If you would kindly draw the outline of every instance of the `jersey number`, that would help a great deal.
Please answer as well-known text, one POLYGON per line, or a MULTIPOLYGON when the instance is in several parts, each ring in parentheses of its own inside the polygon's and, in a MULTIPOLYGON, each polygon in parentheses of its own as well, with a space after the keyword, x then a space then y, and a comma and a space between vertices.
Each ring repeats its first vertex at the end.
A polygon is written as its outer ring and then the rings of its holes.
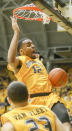
MULTIPOLYGON (((48 131, 52 131, 51 124, 47 117, 43 116, 44 117, 41 117, 37 120, 42 121, 46 121, 46 124, 44 126, 45 129, 48 129, 48 131)), ((26 120, 26 124, 33 124, 34 126, 30 128, 30 131, 33 131, 39 129, 38 125, 37 124, 33 119, 28 119, 30 120, 26 120)))
POLYGON ((41 72, 41 68, 38 66, 34 66, 32 67, 34 71, 34 73, 40 73, 41 72))

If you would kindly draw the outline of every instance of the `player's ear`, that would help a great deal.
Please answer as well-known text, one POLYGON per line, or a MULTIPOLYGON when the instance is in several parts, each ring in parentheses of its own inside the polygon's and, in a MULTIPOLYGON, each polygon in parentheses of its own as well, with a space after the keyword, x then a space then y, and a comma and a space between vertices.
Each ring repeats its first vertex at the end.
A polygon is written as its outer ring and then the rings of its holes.
POLYGON ((8 102, 11 106, 12 102, 9 98, 8 96, 7 98, 8 102))
POLYGON ((21 56, 22 55, 24 54, 24 50, 22 49, 19 50, 21 56))
POLYGON ((18 50, 20 51, 21 54, 23 51, 23 49, 18 50))

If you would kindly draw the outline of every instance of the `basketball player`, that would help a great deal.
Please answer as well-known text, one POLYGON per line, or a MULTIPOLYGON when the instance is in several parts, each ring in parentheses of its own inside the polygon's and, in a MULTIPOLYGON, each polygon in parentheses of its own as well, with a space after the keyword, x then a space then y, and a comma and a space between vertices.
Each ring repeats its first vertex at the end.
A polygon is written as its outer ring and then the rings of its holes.
POLYGON ((35 51, 36 53, 35 47, 31 40, 30 39, 26 39, 20 40, 18 43, 19 38, 19 34, 20 30, 18 25, 17 22, 16 18, 12 17, 11 16, 12 23, 12 27, 14 31, 14 33, 8 52, 8 69, 14 72, 15 76, 19 81, 24 82, 28 89, 30 95, 31 101, 32 104, 37 105, 46 105, 53 110, 61 121, 63 123, 67 125, 68 127, 69 123, 69 116, 67 111, 64 105, 65 104, 60 103, 61 100, 60 99, 56 94, 52 93, 52 86, 48 78, 48 74, 44 66, 40 60, 36 58, 35 51), (17 48, 20 55, 21 56, 16 57, 17 53, 17 48))
POLYGON ((47 106, 32 105, 28 104, 28 91, 25 85, 24 84, 24 83, 19 82, 15 81, 11 83, 10 83, 7 89, 8 100, 11 105, 12 103, 13 108, 12 110, 2 115, 1 118, 2 124, 3 126, 1 131, 32 131, 36 130, 41 131, 69 131, 58 119, 54 113, 49 109, 48 110, 47 106))

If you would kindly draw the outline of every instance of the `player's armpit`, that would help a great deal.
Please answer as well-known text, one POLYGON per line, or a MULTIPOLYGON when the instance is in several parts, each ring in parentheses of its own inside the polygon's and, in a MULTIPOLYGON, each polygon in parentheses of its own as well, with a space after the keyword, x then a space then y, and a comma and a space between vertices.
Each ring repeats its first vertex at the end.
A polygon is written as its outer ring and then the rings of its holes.
POLYGON ((8 63, 7 68, 9 70, 15 73, 17 73, 19 69, 18 67, 21 67, 21 63, 19 59, 17 57, 14 63, 8 63))
POLYGON ((6 123, 2 126, 1 131, 15 131, 14 126, 9 122, 6 123))

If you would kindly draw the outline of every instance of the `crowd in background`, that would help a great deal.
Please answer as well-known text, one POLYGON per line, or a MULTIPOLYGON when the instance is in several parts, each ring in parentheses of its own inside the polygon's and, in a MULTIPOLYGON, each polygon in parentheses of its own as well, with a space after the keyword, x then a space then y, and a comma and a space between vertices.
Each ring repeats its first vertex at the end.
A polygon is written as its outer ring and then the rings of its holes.
MULTIPOLYGON (((0 66, 0 116, 4 113, 8 111, 9 110, 11 110, 11 108, 7 100, 7 94, 6 90, 8 85, 11 81, 16 80, 13 73, 9 71, 8 71, 6 66, 0 66)), ((71 122, 72 122, 72 67, 68 67, 68 66, 61 65, 61 68, 65 69, 67 71, 68 75, 68 82, 66 86, 62 88, 55 88, 52 90, 58 94, 56 95, 58 95, 66 102, 66 106, 68 110, 71 122)), ((0 121, 0 125, 1 127, 1 123, 0 121)))

